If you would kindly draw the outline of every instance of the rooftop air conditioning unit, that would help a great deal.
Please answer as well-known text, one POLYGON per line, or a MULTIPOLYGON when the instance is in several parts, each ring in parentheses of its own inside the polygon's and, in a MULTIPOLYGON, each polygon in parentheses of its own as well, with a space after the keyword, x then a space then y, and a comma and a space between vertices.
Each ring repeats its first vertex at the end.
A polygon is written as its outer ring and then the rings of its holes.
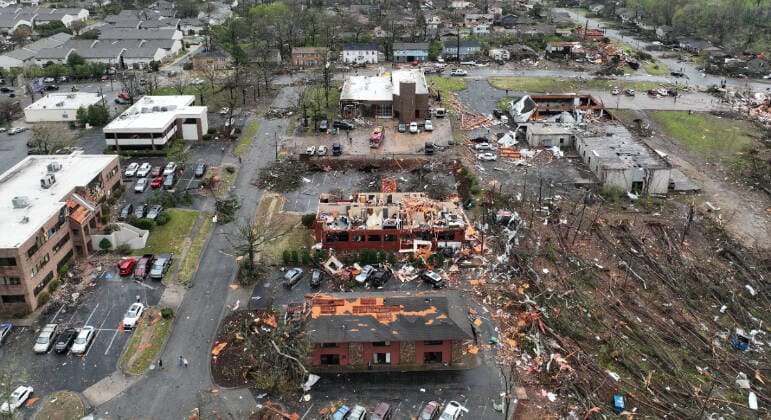
POLYGON ((28 197, 24 196, 17 196, 12 198, 12 202, 14 210, 15 209, 20 209, 25 208, 30 206, 30 203, 28 197))
POLYGON ((152 109, 153 112, 157 112, 160 111, 160 107, 156 106, 153 106, 152 109))
POLYGON ((41 178, 40 183, 42 188, 47 189, 51 187, 56 181, 55 176, 52 174, 48 174, 41 178))
POLYGON ((48 172, 57 172, 62 169, 62 164, 58 161, 53 161, 47 165, 47 168, 48 172))
POLYGON ((167 108, 170 111, 174 110, 178 107, 175 105, 168 105, 167 108))
POLYGON ((141 109, 141 113, 147 113, 151 112, 150 108, 146 107, 142 107, 141 109))
POLYGON ((160 106, 160 111, 164 112, 168 111, 168 108, 165 106, 161 107, 160 106))
POLYGON ((63 107, 64 103, 65 102, 58 102, 57 104, 56 102, 56 107, 63 107))

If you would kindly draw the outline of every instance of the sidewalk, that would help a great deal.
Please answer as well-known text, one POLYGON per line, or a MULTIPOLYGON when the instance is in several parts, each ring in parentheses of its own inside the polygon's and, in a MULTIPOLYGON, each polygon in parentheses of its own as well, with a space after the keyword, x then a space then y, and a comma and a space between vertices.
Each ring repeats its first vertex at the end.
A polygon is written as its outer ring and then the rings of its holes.
POLYGON ((83 396, 92 407, 96 407, 110 400, 136 383, 142 376, 132 377, 127 376, 117 369, 113 374, 101 380, 83 391, 83 396))

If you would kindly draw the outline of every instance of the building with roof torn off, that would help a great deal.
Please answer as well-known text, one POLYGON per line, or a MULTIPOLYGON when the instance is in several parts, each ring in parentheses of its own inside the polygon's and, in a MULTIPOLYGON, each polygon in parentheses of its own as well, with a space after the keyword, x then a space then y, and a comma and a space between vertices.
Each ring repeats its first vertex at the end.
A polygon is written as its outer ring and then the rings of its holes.
POLYGON ((575 148, 581 158, 604 186, 609 187, 616 187, 628 192, 634 192, 646 194, 667 194, 669 187, 672 167, 669 162, 644 143, 635 139, 627 129, 620 125, 607 125, 597 128, 590 132, 578 135, 575 140, 575 148))
POLYGON ((0 240, 0 314, 21 314, 35 310, 38 306, 38 299, 53 279, 58 278, 60 269, 67 264, 73 256, 87 256, 93 251, 91 235, 100 229, 101 202, 112 195, 122 184, 118 155, 86 155, 74 153, 70 155, 49 155, 29 156, 0 176, 0 230, 4 233, 0 240))
POLYGON ((446 248, 459 249, 465 241, 466 233, 469 223, 463 210, 454 202, 432 200, 423 193, 355 193, 349 201, 330 201, 329 195, 321 194, 315 226, 315 239, 325 248, 344 250, 370 249, 405 252, 413 252, 446 248))
POLYGON ((307 327, 312 348, 309 363, 315 371, 323 372, 372 370, 383 371, 466 369, 478 366, 477 349, 475 342, 476 334, 468 317, 467 308, 457 291, 441 292, 375 292, 322 294, 306 296, 306 307, 309 312, 307 327))
POLYGON ((401 122, 411 122, 430 118, 428 111, 429 103, 429 92, 425 76, 422 70, 418 69, 410 70, 394 70, 390 76, 351 76, 346 79, 341 92, 340 101, 341 113, 348 118, 357 117, 397 118, 401 122))

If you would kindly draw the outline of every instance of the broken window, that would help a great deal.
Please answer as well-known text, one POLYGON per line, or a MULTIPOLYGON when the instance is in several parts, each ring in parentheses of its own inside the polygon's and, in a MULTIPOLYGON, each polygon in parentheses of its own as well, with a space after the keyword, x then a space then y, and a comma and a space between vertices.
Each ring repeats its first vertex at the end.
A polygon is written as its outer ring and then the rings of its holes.
POLYGON ((381 236, 376 234, 370 234, 369 236, 368 234, 367 241, 370 242, 380 242, 381 240, 381 236))
POLYGON ((384 241, 388 242, 392 242, 396 241, 396 235, 394 234, 385 234, 384 237, 384 241))
POLYGON ((344 232, 339 232, 338 235, 338 241, 341 242, 348 242, 349 240, 349 236, 348 232, 344 232))
POLYGON ((423 362, 427 364, 436 363, 442 363, 442 352, 425 352, 424 354, 424 358, 423 362))
POLYGON ((446 241, 453 240, 454 238, 454 232, 439 232, 437 236, 438 240, 442 240, 446 241))
POLYGON ((359 234, 356 234, 352 236, 353 241, 356 242, 364 242, 364 236, 359 234))
POLYGON ((320 363, 323 365, 339 365, 340 363, 340 355, 336 354, 322 354, 320 357, 320 363))

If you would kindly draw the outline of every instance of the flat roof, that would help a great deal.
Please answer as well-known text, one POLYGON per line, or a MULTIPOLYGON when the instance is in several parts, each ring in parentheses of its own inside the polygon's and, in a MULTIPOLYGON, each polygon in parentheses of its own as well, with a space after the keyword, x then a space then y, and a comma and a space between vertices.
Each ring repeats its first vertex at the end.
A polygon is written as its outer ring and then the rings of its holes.
POLYGON ((528 132, 535 135, 565 134, 573 134, 573 128, 563 125, 543 124, 532 124, 528 126, 528 132))
POLYGON ((77 109, 81 107, 87 107, 95 104, 103 100, 103 96, 98 93, 75 92, 69 93, 50 93, 33 103, 24 108, 27 110, 54 109, 77 109))
POLYGON ((181 116, 188 115, 198 115, 207 112, 208 108, 204 106, 190 106, 196 100, 194 95, 170 95, 166 96, 145 96, 141 98, 102 129, 105 133, 112 132, 125 132, 164 129, 175 120, 181 116))
POLYGON ((407 70, 394 70, 391 77, 393 86, 393 95, 399 95, 399 86, 400 82, 415 82, 415 94, 428 94, 428 88, 424 72, 420 69, 411 69, 407 70))
POLYGON ((578 141, 586 145, 587 154, 591 153, 593 157, 598 158, 602 167, 609 169, 652 168, 661 168, 670 167, 669 163, 662 158, 651 148, 634 138, 626 128, 620 125, 608 125, 597 129, 600 131, 580 136, 578 141))
POLYGON ((350 76, 345 81, 341 93, 340 100, 345 101, 392 101, 393 97, 393 86, 389 77, 385 76, 350 76))
POLYGON ((0 176, 0 231, 4 232, 0 237, 0 249, 17 247, 27 240, 66 205, 65 198, 76 187, 85 186, 90 182, 110 164, 118 159, 116 155, 88 155, 74 153, 70 155, 40 155, 28 156, 0 176), (48 188, 42 188, 40 181, 48 172, 48 163, 59 162, 62 168, 54 173, 56 182, 48 188), (13 197, 25 197, 30 206, 23 208, 14 208, 13 197))

